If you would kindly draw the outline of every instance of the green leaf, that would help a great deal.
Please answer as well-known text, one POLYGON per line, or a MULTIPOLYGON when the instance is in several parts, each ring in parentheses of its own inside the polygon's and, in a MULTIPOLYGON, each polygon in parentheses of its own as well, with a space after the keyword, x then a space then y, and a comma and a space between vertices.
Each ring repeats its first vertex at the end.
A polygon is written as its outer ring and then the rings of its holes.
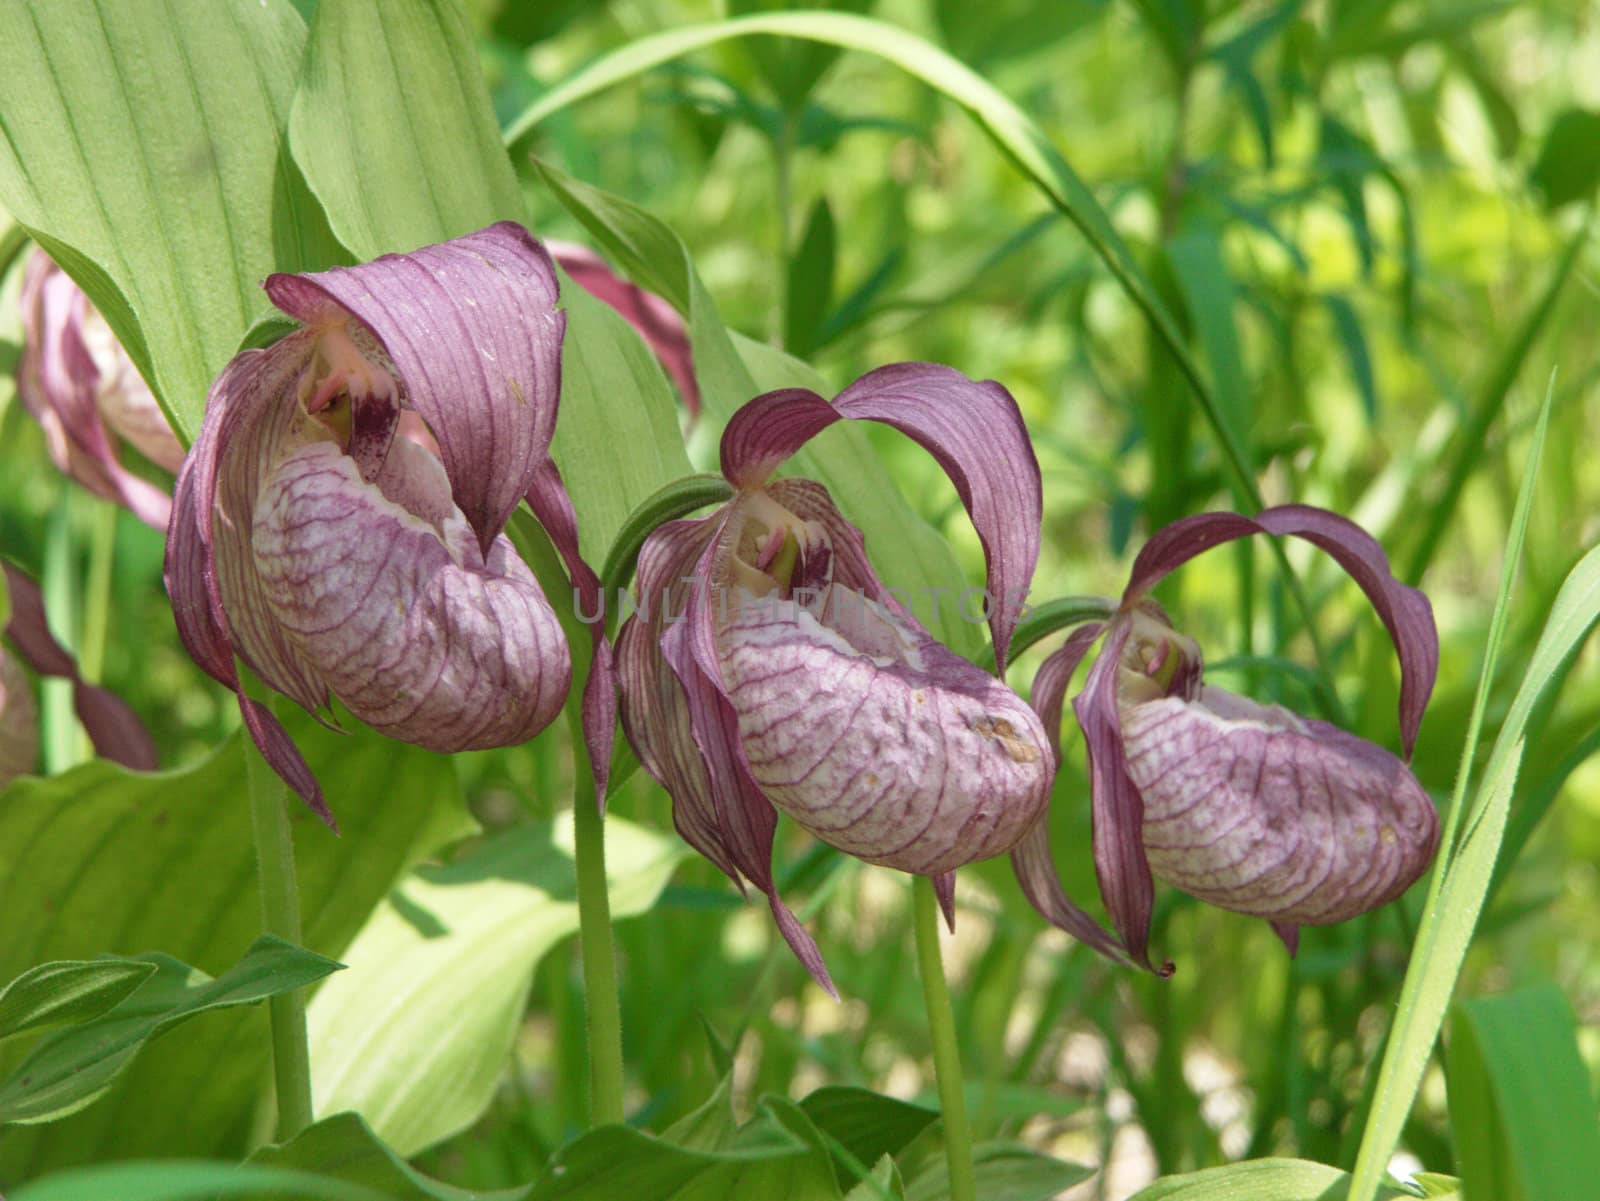
POLYGON ((1586 1195, 1600 1177, 1600 1125, 1585 1063, 1578 1050, 1572 1009, 1559 989, 1546 985, 1502 995, 1462 1000, 1453 1009, 1448 1067, 1448 1092, 1453 1139, 1460 1165, 1462 1192, 1471 1201, 1561 1201, 1586 1195))
POLYGON ((117 1076, 128 1067, 145 1042, 206 1011, 247 1005, 306 986, 339 969, 340 964, 264 934, 232 968, 216 979, 164 954, 152 953, 139 957, 156 966, 156 972, 118 1005, 100 1017, 45 1038, 0 1086, 0 1124, 38 1122, 68 1115, 103 1096, 117 1076))
MULTIPOLYGON (((726 330, 677 235, 651 214, 541 163, 538 169, 556 197, 587 227, 623 271, 680 307, 689 320, 696 374, 702 389, 704 434, 714 435, 739 406, 764 390, 799 385, 829 396, 833 391, 810 367, 789 355, 726 330)), ((907 593, 917 616, 952 648, 971 655, 981 645, 979 627, 961 621, 952 600, 967 583, 946 540, 913 512, 886 471, 860 423, 842 422, 830 428, 790 460, 784 472, 822 481, 848 518, 863 530, 869 555, 885 582, 907 593), (930 599, 941 594, 946 598, 935 614, 930 599)), ((558 426, 557 447, 562 445, 563 432, 558 426)), ((617 442, 613 431, 603 436, 617 442)))
MULTIPOLYGON (((202 762, 177 771, 139 775, 99 761, 54 778, 17 780, 0 797, 0 908, 6 915, 6 936, 0 939, 0 980, 38 963, 156 947, 215 976, 240 957, 261 928, 243 749, 235 736, 202 762)), ((415 861, 471 831, 450 759, 382 738, 345 719, 351 734, 333 733, 287 705, 282 715, 341 820, 342 837, 335 837, 303 806, 290 809, 307 948, 339 959, 374 906, 415 861)), ((0 1142, 0 1180, 30 1179, 55 1166, 153 1156, 240 1156, 245 1152, 249 1126, 267 1070, 269 1040, 263 1013, 219 1013, 147 1048, 105 1100, 61 1122, 11 1131, 0 1142)), ((14 1066, 17 1056, 0 1046, 0 1076, 14 1066)))
POLYGON ((283 0, 176 0, 160 5, 99 2, 11 4, 0 7, 0 42, 7 50, 0 81, 0 201, 87 291, 156 392, 180 436, 193 440, 209 385, 267 301, 258 284, 268 272, 326 266, 340 254, 317 207, 281 145, 306 32, 298 14, 283 0))
POLYGON ((1600 112, 1569 107, 1556 115, 1547 132, 1538 157, 1529 174, 1530 183, 1542 194, 1546 208, 1553 210, 1575 201, 1590 197, 1600 183, 1600 112))
POLYGON ((380 1196, 387 1201, 516 1201, 528 1193, 527 1187, 489 1193, 469 1192, 430 1178, 417 1171, 378 1138, 358 1114, 342 1113, 319 1121, 287 1143, 258 1149, 247 1163, 259 1171, 284 1172, 290 1170, 370 1196, 380 1196))
POLYGON ((1519 493, 1479 685, 1441 847, 1362 1138, 1350 1194, 1351 1201, 1370 1201, 1412 1106, 1492 878, 1523 751, 1523 740, 1530 714, 1566 660, 1600 618, 1600 547, 1590 551, 1573 569, 1562 586, 1495 743, 1471 807, 1466 806, 1466 788, 1499 649, 1504 638, 1511 595, 1527 529, 1533 490, 1554 388, 1548 389, 1519 493))
POLYGON ((896 1155, 939 1116, 939 1112, 856 1087, 830 1086, 813 1091, 798 1104, 820 1131, 835 1140, 861 1164, 873 1164, 882 1157, 896 1155))
POLYGON ((26 1185, 11 1195, 11 1201, 143 1201, 230 1201, 234 1198, 270 1198, 277 1201, 290 1196, 300 1201, 395 1201, 391 1195, 321 1176, 240 1165, 229 1161, 164 1161, 116 1163, 57 1173, 26 1185))
POLYGON ((656 358, 637 333, 614 310, 569 281, 563 281, 562 294, 568 329, 563 347, 561 409, 551 450, 578 515, 581 549, 588 564, 601 565, 630 514, 647 497, 669 483, 692 472, 678 424, 676 395, 656 358))
POLYGON ((844 1201, 903 1201, 905 1196, 903 1183, 894 1160, 886 1153, 874 1166, 868 1175, 845 1195, 844 1201))
POLYGON ((1165 249, 1185 305, 1209 365, 1220 413, 1237 445, 1248 447, 1248 435, 1255 422, 1234 313, 1237 291, 1223 257, 1220 231, 1199 225, 1172 239, 1165 249))
POLYGON ((1246 457, 1232 436, 1214 393, 1186 346, 1179 326, 1094 196, 1036 123, 1020 108, 970 68, 916 35, 877 20, 839 13, 787 13, 746 17, 682 28, 638 39, 596 60, 534 101, 505 131, 506 144, 515 148, 542 121, 575 103, 669 61, 724 40, 761 34, 775 34, 822 42, 871 53, 903 69, 963 107, 998 146, 1079 230, 1136 306, 1144 313, 1192 388, 1203 413, 1218 438, 1235 485, 1255 508, 1263 505, 1246 457))
MULTIPOLYGON (((398 1154, 411 1155, 467 1127, 487 1109, 511 1052, 526 1005, 534 968, 551 947, 578 930, 576 879, 569 818, 523 826, 497 836, 447 866, 420 868, 391 892, 344 954, 350 969, 320 990, 308 1009, 314 1096, 317 1112, 357 1111, 398 1154)), ((607 820, 607 874, 614 919, 648 911, 687 850, 683 843, 613 817, 607 820)))
MULTIPOLYGON (((1133 1196, 1129 1201, 1329 1201, 1343 1195, 1340 1187, 1348 1178, 1344 1172, 1323 1164, 1291 1159, 1259 1159, 1163 1178, 1133 1196)), ((1385 1198, 1396 1198, 1408 1195, 1387 1187, 1382 1194, 1385 1198)))
POLYGON ((799 245, 789 263, 784 314, 784 345, 789 353, 804 359, 814 353, 820 341, 820 333, 833 297, 836 253, 835 223, 826 197, 819 197, 812 210, 799 245))
POLYGON ((1413 1182, 1421 1191, 1421 1197, 1429 1199, 1444 1199, 1444 1201, 1460 1201, 1460 1183, 1457 1178, 1438 1173, 1424 1172, 1415 1175, 1413 1182))
POLYGON ((528 1201, 616 1201, 620 1198, 671 1198, 676 1201, 836 1201, 839 1195, 826 1153, 790 1128, 783 1119, 794 1115, 774 1107, 774 1099, 766 1100, 731 1148, 718 1151, 687 1149, 628 1127, 599 1127, 560 1148, 528 1197, 528 1201))
POLYGON ((300 90, 295 97, 289 131, 293 154, 340 239, 363 260, 388 252, 409 250, 473 232, 501 219, 525 221, 525 205, 499 135, 472 32, 460 5, 452 0, 321 0, 312 25, 300 90))
MULTIPOLYGON (((985 1201, 1051 1201, 1057 1194, 1094 1175, 1094 1169, 1054 1158, 1015 1144, 988 1143, 973 1148, 978 1195, 985 1201)), ((951 1196, 947 1168, 942 1158, 928 1166, 907 1188, 906 1201, 946 1201, 951 1196)))
POLYGON ((1351 374, 1361 396, 1363 410, 1369 423, 1375 423, 1377 416, 1378 397, 1371 358, 1361 324, 1353 306, 1342 295, 1328 294, 1322 298, 1333 322, 1334 330, 1344 350, 1351 374))
POLYGON ((111 958, 89 961, 69 961, 44 964, 27 971, 0 991, 0 1040, 27 1031, 59 1025, 80 1023, 97 1017, 119 1004, 156 970, 155 964, 145 961, 111 958))

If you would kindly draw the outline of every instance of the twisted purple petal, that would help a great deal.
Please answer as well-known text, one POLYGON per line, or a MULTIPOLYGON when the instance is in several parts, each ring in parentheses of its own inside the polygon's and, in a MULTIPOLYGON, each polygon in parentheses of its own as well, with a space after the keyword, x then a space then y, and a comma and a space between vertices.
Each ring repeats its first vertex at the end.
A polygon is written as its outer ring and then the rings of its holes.
POLYGON ((1173 969, 1169 962, 1157 968, 1150 962, 1148 944, 1154 889, 1150 868, 1142 844, 1143 804, 1138 791, 1127 774, 1117 700, 1117 672, 1130 629, 1126 622, 1113 622, 1104 646, 1090 671, 1083 693, 1074 699, 1073 708, 1085 736, 1090 765, 1094 855, 1097 874, 1106 908, 1129 956, 1138 965, 1169 976, 1173 969))
POLYGON ((38 673, 69 679, 73 684, 75 708, 98 755, 136 770, 154 770, 158 764, 154 743, 135 713, 112 692, 82 680, 73 657, 55 639, 50 632, 39 587, 30 577, 9 563, 2 563, 12 612, 4 631, 21 658, 38 673))

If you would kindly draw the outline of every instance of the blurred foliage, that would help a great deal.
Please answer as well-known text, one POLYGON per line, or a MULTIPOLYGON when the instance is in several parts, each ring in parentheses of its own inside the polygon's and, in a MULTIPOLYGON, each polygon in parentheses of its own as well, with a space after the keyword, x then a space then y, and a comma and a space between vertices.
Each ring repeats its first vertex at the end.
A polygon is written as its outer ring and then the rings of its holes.
MULTIPOLYGON (((1131 245, 1221 395, 1267 501, 1318 503, 1360 519, 1432 596, 1442 638, 1441 676, 1413 765, 1435 797, 1447 797, 1480 669, 1494 588, 1537 400, 1555 371, 1552 425, 1488 733, 1493 735, 1565 573, 1600 536, 1600 372, 1592 332, 1600 256, 1588 231, 1600 170, 1600 14, 1584 0, 1307 3, 884 0, 843 4, 938 42, 1022 106, 1072 162, 1131 245)), ((932 359, 1005 382, 1025 409, 1045 479, 1045 542, 1034 596, 1116 592, 1145 533, 1178 515, 1234 504, 1222 458, 1172 358, 1082 239, 963 114, 924 86, 867 56, 769 38, 722 43, 547 119, 526 149, 564 172, 642 206, 678 233, 728 327, 806 358, 834 386, 893 359, 932 359)), ((962 870, 950 964, 978 1137, 1008 1137, 1107 1170, 1066 1196, 1122 1198, 1161 1175, 1276 1155, 1350 1168, 1421 896, 1339 927, 1307 931, 1292 962, 1266 926, 1162 892, 1153 939, 1179 966, 1165 983, 1118 970, 1043 928, 1001 861, 962 870)), ((658 1132, 697 1108, 723 1077, 704 1027, 728 1036, 734 1110, 748 1121, 756 1098, 852 1084, 930 1102, 933 1088, 903 880, 780 830, 779 881, 816 932, 845 1001, 827 1002, 786 952, 767 918, 698 858, 680 869, 647 918, 619 925, 630 1113, 658 1132)), ((1578 651, 1560 692, 1534 713, 1507 846, 1462 987, 1470 995, 1552 979, 1569 1000, 1592 1075, 1599 1061, 1600 905, 1600 679, 1593 650, 1578 651)), ((57 477, 7 378, 18 352, 14 268, 0 305, 0 549, 38 575, 47 565, 64 595, 91 575, 99 528, 114 521, 107 628, 63 635, 104 637, 103 676, 150 722, 168 767, 196 763, 236 724, 232 702, 199 674, 177 642, 160 582, 162 538, 57 477)), ((569 944, 541 960, 511 1063, 484 1117, 418 1160, 429 1174, 474 1189, 525 1183, 584 1123, 583 1000, 569 944)), ((501 124, 585 63, 647 34, 773 5, 668 0, 467 5, 501 124)), ((1217 680, 1311 713, 1318 700, 1281 661, 1310 662, 1309 642, 1262 549, 1204 558, 1163 587, 1163 601, 1218 662, 1217 680)), ((1382 629, 1327 561, 1294 550, 1352 729, 1393 747, 1397 673, 1382 629)), ((489 831, 558 812, 571 771, 559 733, 517 749, 458 757, 454 772, 489 831)), ((970 579, 981 575, 981 551, 952 490, 930 458, 892 431, 869 432, 910 504, 947 534, 970 579)), ((1070 892, 1093 896, 1082 751, 1071 737, 1050 820, 1070 892)), ((1443 1070, 1432 1071, 1405 1134, 1401 1167, 1453 1168, 1443 1070)), ((586 237, 526 155, 514 164, 540 236, 586 237)), ((670 831, 665 796, 639 773, 611 802, 626 819, 670 831)), ((910 1163, 933 1162, 936 1131, 910 1142, 910 1163)), ((1012 671, 1023 690, 1047 643, 1012 671)), ((713 448, 691 437, 697 467, 713 448)))

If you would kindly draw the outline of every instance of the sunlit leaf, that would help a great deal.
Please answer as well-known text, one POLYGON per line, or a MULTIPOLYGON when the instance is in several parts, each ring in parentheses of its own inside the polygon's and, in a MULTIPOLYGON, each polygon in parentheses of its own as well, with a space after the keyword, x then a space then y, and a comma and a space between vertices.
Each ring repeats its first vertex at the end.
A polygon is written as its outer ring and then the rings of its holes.
MULTIPOLYGON (((1338 1169, 1323 1164, 1291 1159, 1263 1159, 1247 1161, 1176 1176, 1165 1177, 1134 1195, 1128 1201, 1331 1201, 1342 1194, 1339 1186, 1349 1178, 1338 1169)), ((1409 1195, 1397 1189, 1385 1188, 1380 1195, 1387 1199, 1409 1195)))
POLYGON ((185 440, 197 433, 206 389, 257 315, 268 307, 258 282, 272 270, 324 267, 340 256, 318 208, 288 158, 282 141, 306 31, 298 14, 284 0, 177 0, 163 5, 92 2, 0 5, 0 45, 7 47, 0 89, 0 204, 13 213, 88 293, 131 354, 185 440))
POLYGON ((301 86, 295 98, 290 126, 292 152, 341 240, 363 261, 391 251, 406 251, 469 233, 502 219, 523 220, 525 209, 510 163, 501 146, 471 30, 459 4, 449 0, 321 0, 312 23, 301 86))
MULTIPOLYGON (((1050 1201, 1063 1191, 1093 1176, 1094 1169, 1054 1158, 1016 1144, 993 1143, 976 1145, 973 1151, 978 1196, 985 1201, 1050 1201)), ((951 1195, 948 1169, 942 1158, 930 1165, 907 1186, 906 1201, 947 1201, 951 1195)))
MULTIPOLYGON (((526 825, 499 835, 446 866, 420 868, 393 890, 343 955, 350 969, 318 991, 308 1011, 315 1106, 318 1112, 357 1111, 397 1153, 408 1156, 470 1125, 487 1107, 512 1049, 536 964, 553 945, 578 931, 578 917, 570 817, 555 822, 526 825)), ((612 916, 618 918, 645 912, 688 850, 684 844, 613 817, 608 819, 606 857, 612 916)))

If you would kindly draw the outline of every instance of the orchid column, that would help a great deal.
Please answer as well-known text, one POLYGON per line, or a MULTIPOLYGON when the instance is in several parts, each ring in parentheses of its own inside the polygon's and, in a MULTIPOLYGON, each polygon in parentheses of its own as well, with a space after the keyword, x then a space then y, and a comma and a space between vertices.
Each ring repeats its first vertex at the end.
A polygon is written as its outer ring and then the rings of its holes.
MULTIPOLYGON (((502 222, 470 236, 347 269, 269 277, 265 287, 274 304, 304 325, 269 348, 240 353, 211 388, 201 433, 178 478, 165 570, 180 634, 200 667, 237 693, 245 725, 266 763, 331 827, 335 819, 305 761, 263 701, 246 693, 235 655, 267 686, 319 713, 335 695, 358 718, 387 735, 443 752, 513 745, 532 737, 560 714, 570 683, 570 656, 555 612, 501 530, 525 495, 575 575, 583 574, 572 511, 548 453, 556 419, 564 315, 556 310, 557 282, 546 251, 522 227, 502 222)), ((286 937, 298 933, 297 903, 281 791, 253 788, 268 930, 286 937)), ((303 1004, 274 1011, 282 1138, 310 1118, 303 1004)), ((604 686, 584 711, 597 744, 610 738, 604 686)))

